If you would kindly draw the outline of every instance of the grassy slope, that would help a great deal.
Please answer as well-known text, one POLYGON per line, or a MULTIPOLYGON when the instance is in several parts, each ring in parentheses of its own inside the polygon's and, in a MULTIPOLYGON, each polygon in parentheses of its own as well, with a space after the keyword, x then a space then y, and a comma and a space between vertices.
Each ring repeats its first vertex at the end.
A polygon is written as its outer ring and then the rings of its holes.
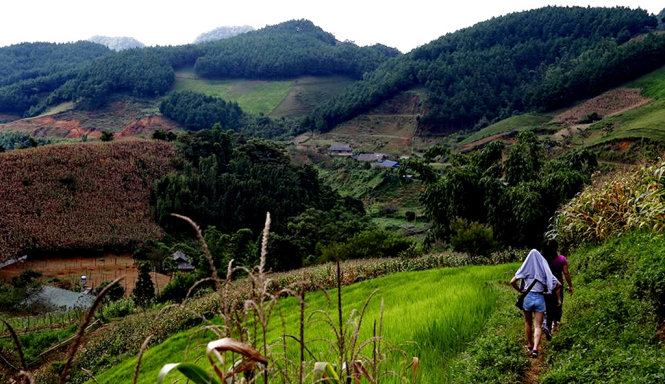
POLYGON ((590 135, 582 140, 585 145, 592 146, 615 140, 645 138, 659 142, 665 142, 665 129, 663 125, 665 121, 665 66, 625 85, 630 88, 642 88, 644 96, 656 99, 653 103, 613 116, 593 125, 590 130, 590 135))
MULTIPOLYGON (((367 281, 344 288, 343 299, 346 317, 352 308, 360 308, 373 289, 379 289, 378 296, 370 304, 364 319, 361 340, 371 336, 372 321, 379 319, 380 299, 384 298, 384 334, 387 342, 396 344, 410 356, 420 356, 421 383, 440 383, 446 375, 444 365, 465 347, 466 343, 477 335, 494 309, 498 294, 496 286, 487 282, 506 280, 515 269, 515 264, 490 267, 447 268, 420 272, 402 273, 367 281)), ((202 355, 205 342, 213 338, 212 334, 203 335, 192 329, 175 336, 147 351, 142 361, 140 383, 153 382, 161 365, 170 362, 183 361, 188 350, 188 361, 202 355)), ((100 383, 129 382, 137 359, 132 358, 97 376, 100 383)), ((280 307, 289 333, 296 334, 298 311, 298 302, 292 298, 281 302, 280 307)), ((311 325, 306 334, 306 339, 311 340, 318 338, 332 339, 332 331, 319 321, 311 325)), ((307 345, 313 350, 319 360, 332 360, 327 342, 311 342, 307 345)), ((321 293, 308 295, 308 312, 325 308, 325 297, 321 293)), ((279 326, 269 331, 270 340, 276 341, 283 332, 279 326)), ((399 369, 405 358, 401 358, 398 363, 393 363, 392 369, 399 369)), ((290 345, 291 353, 295 353, 295 345, 290 345)), ((208 365, 203 359, 196 364, 208 365)))
POLYGON ((569 257, 571 271, 575 288, 575 296, 566 299, 561 330, 552 341, 548 360, 549 369, 542 379, 542 383, 650 383, 661 382, 665 376, 665 341, 662 334, 663 320, 654 316, 655 306, 651 296, 645 293, 646 281, 660 281, 660 292, 662 296, 665 282, 665 235, 649 233, 634 233, 622 238, 614 239, 600 246, 589 247, 578 250, 569 257))
POLYGON ((267 114, 271 112, 286 97, 293 87, 295 82, 293 80, 279 81, 245 80, 209 80, 200 78, 190 70, 176 72, 176 80, 173 91, 192 91, 218 97, 230 101, 236 101, 245 112, 256 114, 262 113, 267 114))
POLYGON ((197 76, 191 69, 176 72, 176 80, 173 91, 193 91, 237 102, 244 111, 253 114, 269 114, 275 117, 293 117, 302 116, 308 113, 318 104, 339 93, 355 80, 341 76, 316 77, 310 76, 287 80, 250 80, 246 79, 218 80, 203 79, 197 76))
POLYGON ((528 113, 520 115, 514 116, 500 121, 482 129, 472 134, 462 141, 460 144, 467 144, 480 139, 498 134, 524 130, 540 126, 550 121, 552 117, 547 115, 532 113, 528 113))

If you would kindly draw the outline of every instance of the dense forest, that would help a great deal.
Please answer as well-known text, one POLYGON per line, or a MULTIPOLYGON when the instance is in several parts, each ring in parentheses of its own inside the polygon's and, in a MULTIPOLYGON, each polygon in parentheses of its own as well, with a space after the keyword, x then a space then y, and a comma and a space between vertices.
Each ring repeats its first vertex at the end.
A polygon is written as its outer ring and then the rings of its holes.
MULTIPOLYGON (((546 149, 533 132, 525 131, 518 134, 516 144, 512 146, 508 155, 504 156, 504 144, 499 141, 492 142, 480 151, 469 154, 451 154, 449 160, 451 165, 442 176, 429 184, 421 199, 428 215, 435 225, 430 240, 442 240, 462 247, 466 243, 473 243, 486 252, 490 250, 495 239, 503 246, 536 247, 542 242, 544 234, 549 230, 550 220, 560 205, 574 196, 590 181, 591 173, 596 169, 597 163, 595 156, 586 150, 572 151, 559 158, 547 160, 546 149), (485 239, 484 243, 478 239, 485 239)), ((473 254, 481 249, 462 249, 473 254)))
POLYGON ((303 75, 323 75, 338 74, 361 78, 365 72, 372 71, 388 58, 399 55, 399 51, 379 44, 368 47, 360 47, 350 42, 338 42, 332 34, 323 30, 307 20, 293 20, 256 31, 248 32, 235 37, 203 45, 204 55, 198 58, 195 65, 196 72, 203 77, 218 78, 222 77, 270 79, 275 78, 290 78, 303 75))
POLYGON ((0 111, 22 114, 32 106, 38 104, 44 94, 48 94, 76 76, 77 71, 97 58, 110 54, 110 50, 103 45, 82 41, 74 43, 59 44, 53 43, 24 43, 0 48, 0 111))
POLYGON ((437 131, 467 129, 523 111, 549 108, 570 102, 661 66, 665 38, 661 35, 651 35, 644 39, 630 39, 657 26, 656 18, 642 9, 615 8, 547 7, 535 10, 511 14, 489 20, 444 36, 405 55, 388 61, 346 92, 318 108, 304 121, 307 127, 326 130, 338 123, 366 111, 403 90, 418 85, 424 85, 428 92, 427 112, 420 120, 427 128, 437 131))
POLYGON ((194 130, 211 128, 215 123, 219 124, 225 129, 237 130, 243 113, 237 103, 231 102, 227 102, 219 98, 204 95, 192 92, 177 92, 169 95, 160 103, 160 112, 166 116, 174 120, 188 128, 194 130))
MULTIPOLYGON (((243 135, 223 130, 218 123, 214 128, 179 135, 176 144, 182 150, 182 166, 180 171, 164 176, 154 183, 153 199, 157 220, 168 232, 177 233, 188 230, 180 221, 171 217, 170 212, 190 216, 201 226, 210 242, 215 243, 238 236, 256 241, 264 224, 266 212, 271 212, 270 267, 274 270, 284 270, 325 259, 333 246, 338 251, 343 248, 344 258, 375 257, 394 255, 409 248, 411 242, 398 236, 381 231, 366 218, 362 202, 351 198, 343 198, 322 183, 313 167, 295 165, 276 143, 256 139, 246 140, 243 135)), ((250 252, 235 262, 251 266, 258 254, 250 252)), ((217 255, 227 255, 216 261, 221 268, 233 256, 222 250, 217 255)))

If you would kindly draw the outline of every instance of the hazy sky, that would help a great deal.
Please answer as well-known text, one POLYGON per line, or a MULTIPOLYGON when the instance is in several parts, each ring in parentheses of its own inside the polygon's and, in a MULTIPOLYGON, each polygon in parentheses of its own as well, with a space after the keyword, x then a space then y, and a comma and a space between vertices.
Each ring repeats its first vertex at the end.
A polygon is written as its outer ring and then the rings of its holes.
POLYGON ((380 43, 397 48, 405 52, 445 34, 490 18, 512 12, 536 8, 548 5, 614 6, 619 5, 645 9, 651 13, 658 13, 665 5, 661 0, 633 0, 613 1, 591 0, 582 1, 566 0, 496 0, 492 1, 462 0, 386 0, 380 1, 370 0, 219 0, 215 1, 199 0, 3 0, 0 6, 0 46, 34 41, 66 42, 86 39, 94 35, 121 36, 132 36, 147 45, 178 45, 192 42, 197 35, 220 26, 231 25, 250 25, 257 28, 293 19, 306 18, 335 35, 338 40, 352 40, 361 45, 380 43))

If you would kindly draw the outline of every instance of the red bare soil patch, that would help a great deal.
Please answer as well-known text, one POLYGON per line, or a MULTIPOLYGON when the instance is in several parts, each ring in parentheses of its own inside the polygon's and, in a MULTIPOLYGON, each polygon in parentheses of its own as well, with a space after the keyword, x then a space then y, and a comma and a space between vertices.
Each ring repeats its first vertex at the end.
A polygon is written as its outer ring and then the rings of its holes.
POLYGON ((113 136, 117 138, 128 137, 134 137, 141 136, 148 137, 156 130, 172 131, 179 129, 179 126, 174 122, 160 115, 141 117, 140 119, 130 123, 123 127, 121 131, 118 132, 113 136))
POLYGON ((91 111, 79 110, 70 110, 52 115, 11 121, 0 125, 0 130, 6 130, 23 132, 35 137, 80 138, 86 134, 88 138, 95 139, 100 137, 102 131, 114 132, 116 138, 125 137, 135 137, 139 136, 150 137, 153 131, 157 129, 168 130, 180 129, 180 126, 160 115, 156 115, 152 112, 146 112, 140 101, 135 102, 124 100, 114 102, 101 109, 91 111))
MULTIPOLYGON (((13 277, 28 269, 43 273, 43 279, 54 278, 69 282, 73 286, 77 286, 81 280, 81 276, 85 275, 87 279, 87 286, 94 288, 104 281, 110 281, 121 276, 126 276, 122 283, 127 297, 134 288, 139 274, 135 260, 129 255, 116 255, 108 254, 101 257, 87 257, 83 256, 73 257, 61 257, 33 260, 17 263, 0 270, 0 279, 8 281, 13 277)), ((152 280, 155 285, 156 291, 162 289, 170 280, 169 276, 157 273, 151 273, 152 280)))
POLYGON ((619 88, 604 93, 594 98, 588 100, 579 105, 573 107, 558 115, 554 118, 553 122, 565 125, 572 125, 576 124, 590 114, 597 113, 603 117, 637 107, 648 103, 653 100, 646 98, 641 95, 642 89, 624 88, 619 88))
POLYGON ((85 143, 54 145, 9 152, 0 154, 0 225, 0 261, 33 249, 89 249, 111 246, 128 246, 161 236, 163 231, 155 224, 150 211, 150 187, 153 180, 171 170, 170 162, 176 150, 170 144, 143 140, 125 140, 108 143, 85 143))

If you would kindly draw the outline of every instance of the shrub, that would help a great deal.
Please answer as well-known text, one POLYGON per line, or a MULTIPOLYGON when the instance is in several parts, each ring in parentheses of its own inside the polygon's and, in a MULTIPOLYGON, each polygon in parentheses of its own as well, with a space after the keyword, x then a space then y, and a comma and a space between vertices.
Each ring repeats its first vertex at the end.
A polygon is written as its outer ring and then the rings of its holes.
POLYGON ((399 235, 378 229, 373 230, 366 230, 355 235, 345 243, 339 244, 334 244, 324 247, 321 252, 323 260, 330 260, 338 258, 343 259, 376 258, 396 256, 403 252, 408 250, 411 245, 411 241, 399 235))
MULTIPOLYGON (((124 297, 125 291, 124 287, 119 284, 115 284, 117 285, 112 286, 104 298, 106 302, 112 301, 116 301, 124 297)), ((95 289, 96 292, 101 292, 111 281, 104 281, 98 285, 95 289)))
MULTIPOLYGON (((172 278, 172 279, 164 288, 157 300, 161 302, 170 301, 181 302, 186 296, 188 291, 198 279, 196 274, 192 273, 175 273, 172 278)), ((204 288, 206 284, 201 284, 199 288, 204 288)))
POLYGON ((102 133, 100 137, 100 140, 104 142, 112 141, 114 137, 114 134, 111 132, 106 131, 102 131, 102 133))
POLYGON ((475 222, 470 222, 461 218, 456 218, 451 224, 452 235, 450 241, 455 251, 468 253, 471 257, 486 256, 492 252, 497 245, 493 238, 493 229, 488 225, 475 222))

